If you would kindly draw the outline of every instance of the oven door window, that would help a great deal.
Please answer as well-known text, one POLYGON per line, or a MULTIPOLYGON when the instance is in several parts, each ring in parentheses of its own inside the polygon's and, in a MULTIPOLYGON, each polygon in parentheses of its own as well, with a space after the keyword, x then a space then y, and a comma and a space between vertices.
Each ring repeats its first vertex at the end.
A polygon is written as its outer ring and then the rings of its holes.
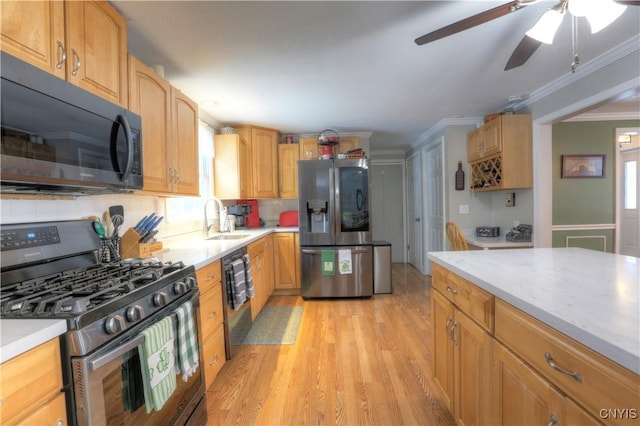
POLYGON ((160 411, 146 412, 138 349, 135 339, 104 354, 95 354, 85 359, 74 360, 74 382, 78 424, 138 425, 149 424, 176 424, 186 410, 191 411, 203 392, 203 386, 199 371, 184 382, 181 375, 176 378, 177 388, 160 411))

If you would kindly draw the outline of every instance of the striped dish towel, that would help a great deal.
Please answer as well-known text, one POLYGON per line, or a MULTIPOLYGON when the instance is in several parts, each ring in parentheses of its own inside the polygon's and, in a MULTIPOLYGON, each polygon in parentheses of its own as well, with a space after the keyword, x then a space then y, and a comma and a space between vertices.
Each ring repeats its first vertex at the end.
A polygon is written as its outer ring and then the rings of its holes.
POLYGON ((197 337, 197 333, 193 316, 193 309, 191 301, 187 301, 174 311, 178 318, 178 354, 177 356, 179 368, 184 382, 188 381, 188 378, 196 372, 199 365, 199 358, 197 337))
POLYGON ((146 412, 149 413, 154 409, 159 412, 175 390, 176 384, 173 324, 170 317, 166 317, 155 324, 142 331, 144 342, 139 347, 139 356, 141 364, 146 412))
POLYGON ((247 295, 249 298, 253 298, 255 294, 254 289, 251 269, 250 262, 250 258, 249 254, 245 254, 242 258, 245 266, 245 283, 247 295))
POLYGON ((237 259, 231 263, 233 272, 234 280, 234 293, 233 309, 238 310, 244 304, 247 299, 246 289, 245 270, 244 263, 242 259, 237 259))

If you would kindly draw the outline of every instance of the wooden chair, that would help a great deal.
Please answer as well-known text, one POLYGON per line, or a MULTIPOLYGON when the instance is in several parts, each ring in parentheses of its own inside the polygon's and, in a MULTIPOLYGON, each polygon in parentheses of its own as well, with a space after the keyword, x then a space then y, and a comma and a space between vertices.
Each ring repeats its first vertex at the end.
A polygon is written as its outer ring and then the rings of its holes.
POLYGON ((446 231, 449 242, 451 246, 452 250, 457 251, 465 250, 469 250, 468 244, 465 236, 458 225, 453 222, 446 222, 446 231))

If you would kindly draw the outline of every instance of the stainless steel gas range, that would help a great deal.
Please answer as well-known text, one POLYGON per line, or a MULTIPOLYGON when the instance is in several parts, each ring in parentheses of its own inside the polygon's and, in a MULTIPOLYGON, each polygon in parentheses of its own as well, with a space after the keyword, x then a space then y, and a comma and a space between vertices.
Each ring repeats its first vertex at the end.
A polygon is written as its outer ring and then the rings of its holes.
POLYGON ((194 267, 181 263, 163 263, 154 258, 142 259, 127 259, 114 263, 102 264, 98 262, 99 239, 93 230, 91 221, 63 221, 5 225, 1 226, 1 269, 0 317, 4 319, 58 318, 66 320, 68 332, 61 337, 63 379, 69 423, 81 425, 130 425, 150 424, 177 425, 206 423, 205 390, 201 367, 185 381, 177 377, 177 387, 161 410, 146 413, 138 348, 145 341, 141 332, 163 318, 174 316, 174 309, 191 300, 196 328, 199 315, 199 292, 194 267))

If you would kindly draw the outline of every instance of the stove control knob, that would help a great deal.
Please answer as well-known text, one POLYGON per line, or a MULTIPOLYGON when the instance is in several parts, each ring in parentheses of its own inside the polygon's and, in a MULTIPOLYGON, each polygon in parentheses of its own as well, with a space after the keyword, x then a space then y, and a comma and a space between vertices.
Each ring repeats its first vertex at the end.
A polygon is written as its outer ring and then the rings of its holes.
POLYGON ((162 292, 158 292, 153 295, 153 302, 154 306, 159 307, 161 307, 167 304, 167 297, 166 293, 162 292))
POLYGON ((125 329, 125 322, 123 317, 119 315, 110 315, 106 320, 104 326, 106 332, 112 335, 117 333, 125 329))
POLYGON ((135 322, 140 320, 143 316, 143 311, 141 306, 139 305, 135 305, 133 306, 129 306, 126 310, 126 314, 125 312, 126 319, 130 322, 135 322))
POLYGON ((183 294, 187 291, 187 287, 184 281, 177 281, 179 282, 175 283, 173 288, 174 294, 178 295, 182 295, 183 294))
POLYGON ((191 290, 197 287, 197 283, 195 278, 193 277, 188 277, 186 280, 186 284, 188 289, 191 290))

